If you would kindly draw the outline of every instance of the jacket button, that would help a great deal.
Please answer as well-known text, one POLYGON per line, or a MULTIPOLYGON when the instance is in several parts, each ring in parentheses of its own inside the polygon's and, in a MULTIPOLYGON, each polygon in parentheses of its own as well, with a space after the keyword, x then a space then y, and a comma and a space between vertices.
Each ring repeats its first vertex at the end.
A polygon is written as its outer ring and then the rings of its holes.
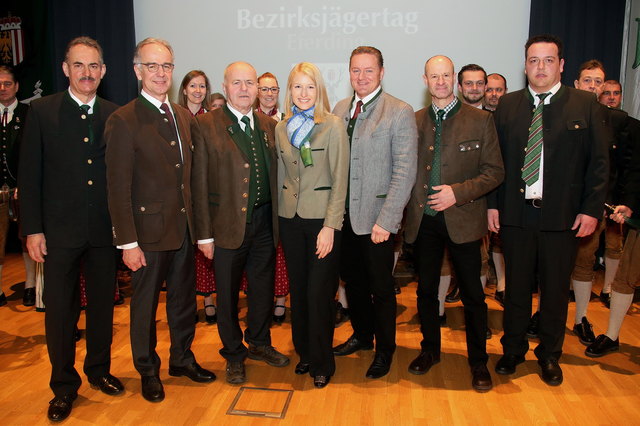
POLYGON ((90 166, 92 164, 92 160, 90 159, 88 159, 87 162, 90 166))
POLYGON ((83 138, 83 142, 87 143, 88 141, 89 143, 89 139, 90 138, 87 137, 83 138))
POLYGON ((246 169, 250 167, 249 163, 245 163, 244 166, 245 170, 246 169))
POLYGON ((524 193, 524 189, 521 188, 520 191, 522 193, 524 193))
POLYGON ((243 198, 247 198, 248 196, 248 194, 247 193, 243 193, 242 196, 243 198))
POLYGON ((91 180, 89 180, 88 183, 88 185, 93 185, 93 181, 91 180))
POLYGON ((419 204, 419 205, 420 208, 424 208, 424 205, 423 204, 419 204))
POLYGON ((85 114, 82 114, 81 117, 81 119, 85 120, 87 117, 85 114))
POLYGON ((430 151, 434 151, 434 146, 430 146, 429 149, 430 151))
POLYGON ((297 165, 297 160, 294 160, 293 163, 295 165, 297 165))
POLYGON ((246 212, 247 210, 247 208, 246 207, 242 207, 241 210, 242 212, 246 212))
POLYGON ((299 176, 298 178, 297 176, 295 179, 296 182, 299 182, 300 180, 299 176))
POLYGON ((175 166, 178 170, 181 166, 178 162, 175 166))
POLYGON ((176 144, 176 142, 175 141, 171 141, 170 144, 171 146, 175 146, 176 144))
POLYGON ((579 129, 580 126, 577 124, 575 124, 574 127, 575 129, 579 129))
POLYGON ((431 165, 427 165, 426 168, 426 170, 431 170, 431 165))
POLYGON ((144 206, 141 206, 140 209, 140 211, 144 212, 146 209, 144 206))
POLYGON ((248 178, 244 178, 243 181, 244 183, 248 183, 249 178, 248 180, 248 178))
POLYGON ((184 208, 181 208, 181 212, 184 213, 186 212, 186 208, 182 207, 184 208))
POLYGON ((297 198, 297 194, 293 193, 295 194, 293 194, 294 198, 297 198))
POLYGON ((428 185, 426 184, 424 184, 423 187, 424 189, 428 189, 428 185))

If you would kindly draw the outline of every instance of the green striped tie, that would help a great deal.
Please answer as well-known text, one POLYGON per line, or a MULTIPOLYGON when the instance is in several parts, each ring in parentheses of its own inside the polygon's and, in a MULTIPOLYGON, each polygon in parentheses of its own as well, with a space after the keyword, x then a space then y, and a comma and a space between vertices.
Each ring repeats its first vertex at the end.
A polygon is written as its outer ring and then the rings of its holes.
POLYGON ((546 93, 536 94, 540 98, 540 102, 534 111, 532 122, 529 130, 529 134, 524 163, 522 170, 522 178, 529 187, 539 180, 539 176, 540 162, 543 144, 543 114, 544 100, 550 93, 546 93))

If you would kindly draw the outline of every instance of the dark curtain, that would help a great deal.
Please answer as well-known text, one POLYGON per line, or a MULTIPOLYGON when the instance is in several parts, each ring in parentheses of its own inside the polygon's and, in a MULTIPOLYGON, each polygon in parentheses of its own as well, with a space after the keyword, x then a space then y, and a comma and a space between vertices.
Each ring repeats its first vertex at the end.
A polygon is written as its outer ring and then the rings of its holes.
POLYGON ((573 87, 573 83, 577 76, 577 70, 583 62, 592 59, 600 60, 604 64, 606 72, 606 78, 619 80, 622 50, 625 10, 625 0, 531 0, 530 25, 529 32, 530 36, 547 33, 556 35, 563 40, 565 64, 562 82, 573 87))
MULTIPOLYGON (((93 0, 47 0, 49 4, 50 14, 53 24, 53 42, 54 56, 58 64, 62 62, 67 43, 72 39, 78 36, 85 35, 96 39, 103 48, 104 61, 107 68, 107 72, 101 84, 97 94, 121 106, 137 96, 137 81, 133 71, 132 60, 135 43, 134 15, 133 0, 111 0, 107 1, 93 0)), ((68 80, 64 75, 60 66, 55 68, 56 73, 55 84, 56 91, 62 90, 68 87, 68 80)))

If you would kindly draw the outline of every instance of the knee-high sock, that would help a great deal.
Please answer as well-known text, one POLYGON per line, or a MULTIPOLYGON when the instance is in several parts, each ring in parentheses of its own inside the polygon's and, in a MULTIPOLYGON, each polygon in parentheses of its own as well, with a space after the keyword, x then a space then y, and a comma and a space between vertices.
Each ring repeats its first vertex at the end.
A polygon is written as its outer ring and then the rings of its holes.
POLYGON ((611 299, 609 320, 608 329, 606 334, 610 339, 614 340, 618 339, 621 326, 627 312, 633 301, 634 294, 624 294, 613 291, 611 299))
POLYGON ((25 268, 26 277, 25 282, 25 288, 34 288, 35 286, 36 267, 35 262, 29 255, 27 252, 22 252, 25 268))
POLYGON ((572 280, 572 284, 575 296, 575 324, 580 323, 583 317, 586 317, 588 304, 590 300, 592 285, 592 281, 584 281, 572 280))
POLYGON ((613 280, 617 271, 620 260, 618 259, 613 259, 605 256, 605 270, 603 288, 603 293, 610 293, 613 280))
POLYGON ((341 304, 343 308, 348 309, 348 303, 346 295, 345 286, 344 282, 340 281, 340 286, 339 284, 337 295, 338 293, 338 300, 341 304))
POLYGON ((501 253, 492 252, 492 256, 494 263, 496 274, 497 282, 496 291, 505 291, 505 274, 504 255, 501 253))
POLYGON ((447 275, 445 276, 440 276, 438 291, 439 313, 440 316, 444 315, 445 303, 445 298, 450 285, 451 279, 451 275, 447 275))

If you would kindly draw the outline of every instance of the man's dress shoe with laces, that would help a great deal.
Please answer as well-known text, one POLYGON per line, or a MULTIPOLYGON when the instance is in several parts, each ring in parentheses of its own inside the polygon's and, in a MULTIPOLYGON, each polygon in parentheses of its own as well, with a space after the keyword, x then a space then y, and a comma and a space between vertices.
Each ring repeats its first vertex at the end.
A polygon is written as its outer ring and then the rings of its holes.
POLYGON ((142 376, 141 380, 142 382, 142 394, 145 399, 151 402, 159 402, 164 399, 165 395, 162 383, 158 375, 153 376, 142 376))
POLYGON ((354 353, 359 350, 369 350, 373 349, 373 342, 365 342, 358 339, 352 335, 347 341, 333 348, 334 355, 339 356, 345 356, 354 353))
POLYGON ((205 383, 214 381, 216 378, 215 374, 212 372, 204 369, 194 361, 193 363, 185 367, 181 367, 169 366, 169 375, 175 377, 186 376, 194 382, 205 383))
POLYGON ((440 362, 440 356, 434 354, 430 352, 421 351, 419 355, 412 361, 408 368, 409 372, 416 375, 420 375, 424 374, 428 372, 432 366, 440 362))
POLYGON ((231 384, 241 384, 246 382, 246 375, 245 366, 243 361, 228 361, 226 368, 226 381, 231 384))
POLYGON ((330 381, 331 377, 332 376, 328 376, 320 375, 314 377, 314 386, 317 388, 323 388, 327 386, 330 381))
POLYGON ((589 322, 586 317, 582 317, 581 322, 574 325, 573 329, 574 335, 578 336, 579 340, 583 345, 587 346, 591 344, 595 341, 595 336, 593 332, 593 327, 589 322))
POLYGON ((72 408, 73 401, 77 398, 77 393, 72 394, 68 394, 60 397, 55 397, 49 402, 48 415, 49 420, 53 422, 59 422, 67 418, 71 412, 72 408))
POLYGON ((124 386, 121 381, 117 378, 110 374, 105 375, 100 377, 90 378, 88 380, 92 388, 97 389, 108 395, 113 396, 120 394, 124 391, 124 386))
POLYGON ((611 352, 619 350, 619 339, 613 340, 607 336, 601 333, 595 340, 592 344, 587 347, 585 351, 585 355, 595 358, 603 356, 611 352))
POLYGON ((268 365, 276 367, 284 367, 289 365, 290 361, 288 357, 283 354, 279 352, 272 346, 268 345, 260 346, 256 346, 252 344, 249 344, 248 353, 248 357, 253 360, 265 361, 268 365))
POLYGON ((308 373, 310 369, 310 365, 309 363, 299 362, 295 367, 295 371, 294 369, 295 374, 300 375, 302 375, 308 373))

